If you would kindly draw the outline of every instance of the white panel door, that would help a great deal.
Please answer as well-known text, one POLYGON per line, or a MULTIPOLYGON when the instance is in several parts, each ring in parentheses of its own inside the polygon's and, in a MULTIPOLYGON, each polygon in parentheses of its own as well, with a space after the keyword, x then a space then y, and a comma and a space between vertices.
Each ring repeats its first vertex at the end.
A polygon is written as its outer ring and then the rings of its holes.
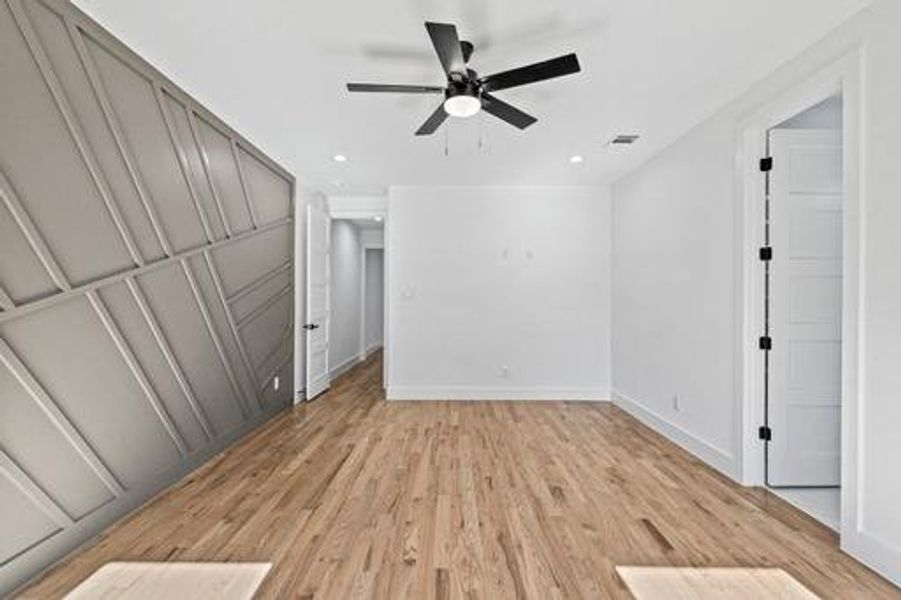
POLYGON ((770 152, 774 162, 770 177, 770 238, 773 254, 770 270, 770 334, 772 341, 769 376, 769 424, 773 434, 768 449, 768 484, 774 486, 839 486, 840 477, 842 249, 842 148, 840 131, 810 130, 773 130, 770 134, 770 152))
POLYGON ((329 296, 330 282, 329 252, 330 244, 330 218, 328 212, 311 202, 308 206, 307 223, 307 291, 305 333, 306 355, 306 396, 308 400, 317 396, 329 388, 330 384, 329 367, 328 369, 330 302, 329 296))

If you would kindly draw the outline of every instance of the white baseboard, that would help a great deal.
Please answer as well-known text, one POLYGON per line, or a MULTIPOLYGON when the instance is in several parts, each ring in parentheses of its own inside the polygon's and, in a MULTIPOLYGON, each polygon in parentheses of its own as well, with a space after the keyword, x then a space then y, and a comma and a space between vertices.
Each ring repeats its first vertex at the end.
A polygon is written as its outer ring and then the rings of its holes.
POLYGON ((578 401, 597 402, 610 400, 610 393, 608 389, 588 388, 517 388, 454 386, 440 387, 409 386, 387 386, 387 396, 388 400, 417 400, 492 401, 496 400, 533 401, 578 401))
POLYGON ((883 576, 897 586, 901 587, 901 548, 871 534, 852 527, 850 532, 843 531, 841 538, 841 549, 857 560, 868 566, 883 576))
POLYGON ((358 354, 352 356, 330 369, 329 374, 331 381, 348 371, 366 358, 358 354))
POLYGON ((612 393, 613 403, 637 419, 731 479, 740 483, 740 470, 736 460, 732 455, 696 436, 651 410, 636 400, 618 392, 612 393))

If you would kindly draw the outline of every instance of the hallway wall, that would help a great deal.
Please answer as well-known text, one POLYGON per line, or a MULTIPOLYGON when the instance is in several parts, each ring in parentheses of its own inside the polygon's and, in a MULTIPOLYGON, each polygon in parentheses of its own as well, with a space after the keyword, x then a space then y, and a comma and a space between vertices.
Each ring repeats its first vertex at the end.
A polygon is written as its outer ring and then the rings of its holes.
POLYGON ((384 250, 374 250, 365 251, 365 288, 364 292, 365 330, 365 349, 367 353, 383 345, 384 341, 384 250))
POLYGON ((360 230, 351 221, 342 219, 332 219, 331 225, 330 270, 331 268, 330 309, 329 367, 333 378, 354 365, 360 357, 361 301, 362 288, 361 283, 362 269, 361 254, 362 248, 360 230))

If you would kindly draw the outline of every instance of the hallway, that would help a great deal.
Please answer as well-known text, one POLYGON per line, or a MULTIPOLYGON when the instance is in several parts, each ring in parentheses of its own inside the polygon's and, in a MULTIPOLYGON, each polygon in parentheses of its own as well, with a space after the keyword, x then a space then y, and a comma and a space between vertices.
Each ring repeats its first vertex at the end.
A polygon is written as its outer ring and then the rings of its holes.
POLYGON ((385 402, 381 390, 381 357, 379 353, 338 380, 322 398, 283 413, 104 534, 98 542, 55 569, 24 594, 28 598, 59 597, 108 561, 249 561, 274 563, 258 597, 375 598, 631 597, 613 569, 621 565, 781 567, 822 598, 897 598, 896 589, 839 551, 835 534, 766 491, 742 489, 608 403, 385 402))

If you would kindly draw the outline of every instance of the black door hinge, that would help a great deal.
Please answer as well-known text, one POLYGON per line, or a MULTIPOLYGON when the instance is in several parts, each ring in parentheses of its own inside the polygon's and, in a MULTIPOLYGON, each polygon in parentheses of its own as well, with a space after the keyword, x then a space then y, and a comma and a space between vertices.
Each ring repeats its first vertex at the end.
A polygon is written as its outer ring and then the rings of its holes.
POLYGON ((766 246, 768 247, 761 247, 759 251, 759 257, 761 261, 771 261, 773 258, 773 251, 772 247, 766 246))
POLYGON ((770 427, 764 425, 759 427, 758 432, 758 436, 760 440, 768 441, 772 441, 772 431, 770 427))
POLYGON ((773 157, 766 157, 761 159, 760 158, 759 167, 761 172, 770 172, 773 168, 773 157))
POLYGON ((762 350, 772 350, 772 341, 771 337, 767 336, 763 336, 759 338, 759 348, 762 350))

